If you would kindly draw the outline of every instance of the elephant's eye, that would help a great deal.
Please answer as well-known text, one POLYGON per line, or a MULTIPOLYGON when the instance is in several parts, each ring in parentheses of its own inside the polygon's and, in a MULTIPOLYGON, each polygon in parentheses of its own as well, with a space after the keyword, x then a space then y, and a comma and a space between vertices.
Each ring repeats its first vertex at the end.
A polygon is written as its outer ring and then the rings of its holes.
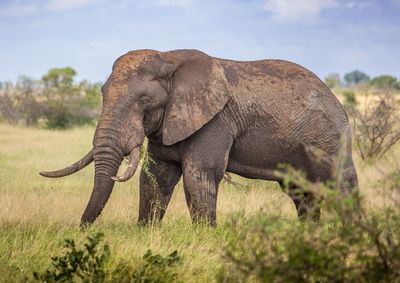
POLYGON ((144 95, 141 99, 141 102, 143 106, 148 106, 150 104, 150 100, 149 97, 145 96, 144 95))

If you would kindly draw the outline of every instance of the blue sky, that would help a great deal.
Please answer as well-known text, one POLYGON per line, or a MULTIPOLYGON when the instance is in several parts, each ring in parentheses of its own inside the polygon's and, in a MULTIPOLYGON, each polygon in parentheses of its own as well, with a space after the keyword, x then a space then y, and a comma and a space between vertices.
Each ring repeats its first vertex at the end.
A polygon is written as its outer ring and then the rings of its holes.
POLYGON ((103 81, 109 75, 113 61, 129 50, 145 48, 161 50, 192 48, 204 51, 214 56, 240 60, 275 58, 293 61, 306 67, 322 78, 333 71, 342 74, 355 69, 359 69, 371 75, 390 74, 400 77, 400 0, 348 0, 224 0, 218 1, 204 0, 64 0, 0 0, 0 81, 16 79, 19 74, 39 78, 51 67, 71 66, 77 70, 80 79, 103 81))

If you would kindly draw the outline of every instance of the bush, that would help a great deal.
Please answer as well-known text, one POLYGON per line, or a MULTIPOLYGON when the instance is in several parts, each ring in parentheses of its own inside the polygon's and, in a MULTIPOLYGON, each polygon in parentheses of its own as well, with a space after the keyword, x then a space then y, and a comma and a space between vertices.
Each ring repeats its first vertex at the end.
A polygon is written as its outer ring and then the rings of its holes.
POLYGON ((254 219, 247 229, 239 232, 226 248, 225 259, 227 263, 221 270, 217 278, 219 282, 368 282, 400 282, 400 212, 399 207, 390 208, 382 215, 370 215, 360 205, 353 205, 359 203, 358 195, 345 194, 329 189, 333 184, 311 184, 301 176, 302 174, 289 170, 290 179, 296 183, 303 185, 302 190, 315 193, 319 192, 318 197, 326 202, 324 206, 329 211, 337 211, 337 217, 328 218, 322 223, 303 222, 285 223, 274 218, 258 217, 254 219))
POLYGON ((98 110, 95 112, 90 110, 96 107, 99 109, 100 107, 99 103, 100 99, 99 85, 91 85, 85 81, 79 84, 74 84, 74 77, 76 73, 72 68, 67 67, 65 68, 59 68, 51 69, 42 79, 44 83, 44 88, 43 93, 47 99, 44 114, 46 121, 46 126, 49 128, 67 128, 75 125, 90 124, 94 118, 97 118, 98 110))
POLYGON ((357 103, 356 98, 355 92, 350 90, 345 90, 344 92, 343 90, 344 102, 344 106, 346 110, 353 110, 355 107, 357 103))
POLYGON ((77 248, 74 240, 70 239, 65 240, 64 248, 66 251, 63 256, 56 256, 51 258, 52 262, 53 268, 47 270, 41 274, 36 272, 32 273, 35 279, 44 282, 71 282, 76 281, 79 279, 84 282, 104 282, 106 276, 105 265, 109 259, 110 253, 108 244, 103 245, 100 249, 98 246, 104 234, 99 233, 92 237, 90 235, 87 239, 88 241, 83 248, 77 248))
POLYGON ((277 220, 260 218, 247 232, 242 232, 228 247, 225 257, 229 264, 219 275, 219 282, 245 282, 253 280, 257 282, 399 282, 400 270, 400 257, 399 230, 400 220, 397 214, 392 213, 385 219, 374 217, 348 225, 333 222, 323 226, 307 222, 300 222, 285 226, 277 220))
POLYGON ((340 75, 336 73, 330 73, 332 74, 328 74, 324 81, 327 86, 332 89, 333 88, 341 85, 341 82, 340 75))
POLYGON ((64 248, 66 254, 59 256, 51 257, 52 264, 51 268, 42 273, 34 272, 33 275, 34 279, 43 282, 133 282, 162 283, 175 282, 177 279, 177 274, 174 269, 182 260, 176 250, 165 257, 157 254, 153 254, 151 250, 148 250, 143 257, 143 261, 136 268, 124 261, 120 261, 114 269, 110 269, 108 265, 111 255, 109 246, 106 244, 99 246, 103 237, 103 233, 98 233, 93 236, 87 237, 87 241, 81 249, 77 247, 74 240, 70 239, 65 240, 64 248))
POLYGON ((177 251, 175 251, 168 255, 164 257, 160 255, 153 255, 151 251, 152 250, 148 250, 143 257, 143 262, 138 268, 134 269, 127 263, 120 263, 117 267, 112 273, 111 277, 113 282, 131 282, 162 283, 177 282, 177 274, 174 269, 181 261, 181 259, 177 251))
POLYGON ((400 86, 398 80, 397 82, 397 78, 389 75, 383 75, 376 77, 371 80, 370 84, 376 88, 381 89, 400 89, 400 86))
POLYGON ((4 88, 0 92, 0 118, 14 124, 21 122, 29 126, 37 123, 43 112, 43 105, 38 100, 39 95, 36 91, 40 83, 24 76, 18 78, 15 86, 11 83, 6 83, 4 88))
POLYGON ((8 82, 0 92, 0 118, 14 124, 21 123, 28 125, 37 125, 42 124, 49 128, 57 128, 62 129, 71 127, 76 125, 91 124, 95 122, 99 115, 101 106, 100 84, 92 84, 86 81, 75 83, 74 80, 76 73, 71 67, 51 69, 40 81, 35 81, 27 77, 20 77, 15 85, 8 82))
POLYGON ((353 132, 355 144, 360 153, 361 159, 368 159, 382 156, 385 153, 397 142, 400 140, 399 112, 398 105, 393 96, 385 94, 387 95, 376 96, 367 100, 366 104, 360 109, 353 108, 350 112, 352 119, 353 132))
POLYGON ((381 189, 384 188, 387 196, 386 200, 388 205, 391 206, 400 207, 400 164, 398 160, 396 160, 394 156, 392 156, 384 159, 392 165, 390 171, 386 168, 382 168, 376 164, 374 167, 382 176, 381 180, 378 181, 377 185, 377 189, 381 189))

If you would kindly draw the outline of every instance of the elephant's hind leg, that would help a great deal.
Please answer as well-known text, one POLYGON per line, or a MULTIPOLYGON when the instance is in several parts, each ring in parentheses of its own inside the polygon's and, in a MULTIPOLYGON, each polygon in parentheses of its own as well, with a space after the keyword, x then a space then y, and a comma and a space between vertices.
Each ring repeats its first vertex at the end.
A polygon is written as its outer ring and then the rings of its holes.
POLYGON ((296 207, 297 213, 300 220, 306 220, 308 219, 316 222, 319 221, 320 217, 320 207, 319 207, 315 197, 312 193, 308 192, 299 193, 293 192, 289 192, 289 196, 293 201, 296 207))
POLYGON ((358 180, 356 170, 354 166, 353 162, 350 157, 348 162, 346 163, 344 167, 339 185, 342 192, 348 193, 358 189, 358 180))
POLYGON ((292 184, 289 185, 289 188, 285 188, 282 182, 278 182, 283 190, 286 191, 294 203, 297 211, 298 216, 300 220, 306 220, 308 219, 317 222, 320 218, 320 207, 315 196, 310 192, 304 192, 296 186, 292 184))
POLYGON ((358 180, 356 170, 354 166, 353 162, 350 157, 348 162, 345 165, 341 174, 339 181, 339 188, 342 194, 346 196, 350 196, 352 201, 353 209, 355 209, 355 211, 359 210, 361 205, 360 201, 360 197, 358 187, 358 180))
POLYGON ((154 221, 158 221, 162 219, 164 215, 172 195, 173 191, 181 176, 182 172, 180 164, 173 162, 167 162, 159 160, 154 160, 154 163, 150 162, 149 167, 147 172, 142 168, 140 176, 140 192, 139 215, 139 223, 143 223, 145 224, 154 221))

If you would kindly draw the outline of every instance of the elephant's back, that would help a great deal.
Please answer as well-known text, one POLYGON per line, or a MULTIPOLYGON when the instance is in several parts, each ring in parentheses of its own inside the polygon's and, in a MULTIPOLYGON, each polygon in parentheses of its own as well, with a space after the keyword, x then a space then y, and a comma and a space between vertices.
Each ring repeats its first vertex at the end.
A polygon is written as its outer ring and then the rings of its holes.
POLYGON ((219 62, 223 69, 227 80, 229 89, 233 100, 242 105, 251 105, 251 109, 258 106, 264 110, 275 111, 292 116, 297 112, 307 112, 324 111, 326 115, 336 118, 343 117, 347 120, 346 114, 342 106, 336 97, 324 83, 313 73, 307 69, 295 63, 283 60, 275 60, 241 61, 225 60, 219 59, 219 62))
POLYGON ((234 95, 247 94, 242 98, 247 100, 249 92, 251 97, 257 97, 257 99, 280 100, 284 100, 285 102, 296 101, 296 103, 309 100, 313 93, 317 92, 326 97, 331 103, 341 105, 325 84, 311 71, 295 63, 283 60, 274 59, 253 61, 237 61, 220 59, 218 60, 224 71, 230 89, 234 95))
POLYGON ((324 83, 312 72, 297 64, 282 60, 263 60, 246 62, 222 60, 220 64, 223 68, 232 94, 232 102, 244 115, 253 131, 265 132, 267 138, 273 131, 275 137, 280 140, 288 147, 295 147, 299 144, 304 145, 314 144, 323 145, 324 149, 330 152, 335 151, 339 140, 344 136, 349 140, 350 134, 350 128, 346 113, 338 100, 324 83))

